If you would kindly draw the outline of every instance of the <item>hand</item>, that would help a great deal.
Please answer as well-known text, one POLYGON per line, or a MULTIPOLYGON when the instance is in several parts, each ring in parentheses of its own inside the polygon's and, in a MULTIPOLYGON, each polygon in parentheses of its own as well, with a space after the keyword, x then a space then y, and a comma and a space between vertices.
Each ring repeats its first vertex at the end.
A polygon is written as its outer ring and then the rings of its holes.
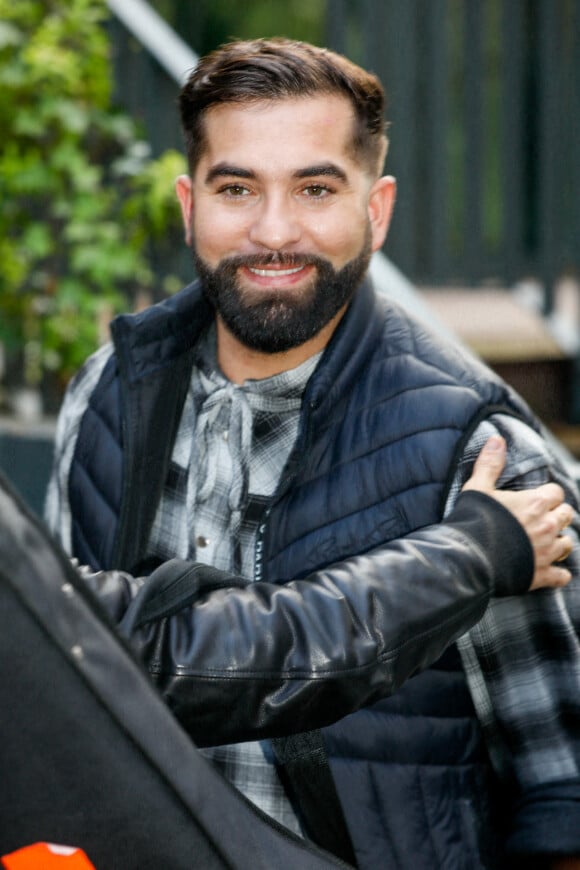
POLYGON ((471 478, 464 485, 463 490, 478 490, 496 499, 515 516, 526 532, 532 545, 535 561, 535 571, 531 589, 565 586, 571 579, 571 572, 556 564, 569 556, 573 548, 572 539, 560 533, 572 522, 574 514, 572 507, 564 502, 564 491, 558 484, 549 483, 530 490, 518 491, 496 490, 495 486, 505 464, 506 446, 504 439, 494 435, 484 446, 475 463, 471 478))

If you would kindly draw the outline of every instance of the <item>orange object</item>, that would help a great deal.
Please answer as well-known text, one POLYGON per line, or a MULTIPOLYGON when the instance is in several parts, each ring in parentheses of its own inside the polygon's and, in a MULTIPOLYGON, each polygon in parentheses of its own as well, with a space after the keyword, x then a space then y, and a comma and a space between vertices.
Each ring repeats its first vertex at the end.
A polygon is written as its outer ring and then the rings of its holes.
POLYGON ((7 870, 96 870, 83 851, 77 848, 47 843, 38 843, 30 846, 25 847, 0 858, 0 865, 7 870))

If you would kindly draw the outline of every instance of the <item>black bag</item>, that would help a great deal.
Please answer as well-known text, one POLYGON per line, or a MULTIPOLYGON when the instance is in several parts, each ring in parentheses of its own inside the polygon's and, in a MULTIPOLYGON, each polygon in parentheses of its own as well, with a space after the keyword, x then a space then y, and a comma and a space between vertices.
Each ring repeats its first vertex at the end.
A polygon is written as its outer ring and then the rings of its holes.
POLYGON ((0 744, 0 857, 41 840, 81 848, 98 870, 180 870, 228 868, 239 870, 270 870, 274 867, 321 870, 348 866, 273 823, 238 794, 201 755, 167 709, 145 673, 83 585, 67 559, 0 476, 0 706, 2 721, 0 744))

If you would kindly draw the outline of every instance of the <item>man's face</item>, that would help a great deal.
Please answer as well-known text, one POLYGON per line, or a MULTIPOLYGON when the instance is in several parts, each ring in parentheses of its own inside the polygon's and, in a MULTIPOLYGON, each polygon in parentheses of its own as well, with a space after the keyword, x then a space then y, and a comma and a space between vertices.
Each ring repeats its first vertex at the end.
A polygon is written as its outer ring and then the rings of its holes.
POLYGON ((205 117, 206 148, 191 179, 182 175, 176 184, 185 222, 187 241, 195 248, 195 262, 207 294, 225 326, 244 345, 270 354, 300 345, 319 332, 347 304, 365 274, 371 252, 379 248, 385 237, 394 198, 393 179, 374 179, 352 154, 353 111, 347 99, 333 95, 314 97, 247 104, 224 104, 211 108, 205 117))

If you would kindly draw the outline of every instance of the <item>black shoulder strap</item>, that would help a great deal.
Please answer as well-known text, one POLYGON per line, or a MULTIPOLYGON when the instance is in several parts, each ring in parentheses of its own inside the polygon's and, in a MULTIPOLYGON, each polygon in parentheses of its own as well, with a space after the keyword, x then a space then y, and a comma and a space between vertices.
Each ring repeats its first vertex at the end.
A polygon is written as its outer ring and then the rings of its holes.
POLYGON ((291 736, 272 740, 273 749, 280 767, 280 774, 282 781, 290 796, 297 805, 308 836, 321 847, 334 854, 353 867, 357 867, 355 853, 330 768, 322 735, 320 729, 291 736))

